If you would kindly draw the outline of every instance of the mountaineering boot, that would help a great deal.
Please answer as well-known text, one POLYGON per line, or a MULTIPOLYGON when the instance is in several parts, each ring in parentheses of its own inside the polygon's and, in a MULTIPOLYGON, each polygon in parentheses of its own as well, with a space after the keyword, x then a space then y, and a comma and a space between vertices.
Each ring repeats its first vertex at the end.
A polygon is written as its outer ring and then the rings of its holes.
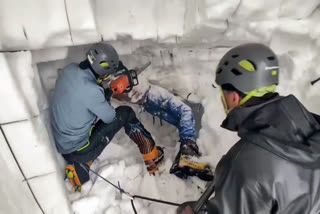
POLYGON ((70 184, 72 185, 75 190, 80 192, 82 184, 83 184, 89 180, 89 170, 88 168, 92 165, 92 161, 90 161, 83 165, 77 162, 69 164, 66 165, 65 170, 66 176, 69 180, 70 184))
POLYGON ((157 169, 158 169, 159 165, 163 159, 164 157, 164 153, 162 148, 158 146, 154 146, 153 150, 149 153, 146 154, 142 154, 143 156, 144 161, 146 166, 149 173, 150 174, 154 174, 157 169))
POLYGON ((128 134, 131 139, 136 143, 142 155, 149 174, 154 174, 157 169, 158 169, 159 165, 163 159, 164 155, 163 149, 160 147, 155 145, 155 143, 150 133, 143 127, 141 123, 136 123, 138 124, 131 124, 131 128, 129 133, 128 134))
POLYGON ((188 139, 181 143, 180 149, 170 169, 170 173, 173 174, 182 179, 186 179, 189 176, 196 176, 203 180, 208 181, 214 180, 213 179, 213 174, 210 168, 207 164, 199 162, 199 158, 201 155, 198 148, 197 144, 191 139, 188 139))

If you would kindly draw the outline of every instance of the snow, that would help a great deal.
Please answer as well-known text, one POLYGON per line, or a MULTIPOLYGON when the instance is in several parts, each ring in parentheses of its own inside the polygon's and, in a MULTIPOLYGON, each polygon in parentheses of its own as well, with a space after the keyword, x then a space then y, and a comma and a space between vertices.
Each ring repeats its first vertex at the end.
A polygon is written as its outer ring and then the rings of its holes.
POLYGON ((51 173, 56 171, 56 167, 55 163, 51 161, 51 157, 52 157, 55 151, 53 146, 49 140, 44 126, 39 117, 37 117, 29 121, 23 121, 18 123, 14 123, 3 125, 3 130, 8 140, 13 151, 17 156, 17 160, 23 170, 26 177, 29 178, 39 176, 39 175, 51 173), (37 162, 37 167, 33 167, 35 163, 35 159, 37 162))
MULTIPOLYGON (((8 149, 0 149, 0 160, 12 159, 14 153, 28 176, 40 176, 39 180, 30 181, 46 213, 56 213, 59 207, 54 205, 61 198, 65 207, 65 187, 74 213, 133 213, 129 199, 91 172, 91 180, 83 186, 81 193, 74 193, 68 182, 61 184, 64 163, 59 155, 48 141, 52 140, 47 112, 51 90, 55 87, 58 70, 69 63, 83 61, 85 52, 91 43, 102 40, 111 42, 118 51, 125 64, 130 68, 151 61, 151 66, 141 75, 151 84, 162 87, 185 98, 191 93, 189 99, 196 102, 201 102, 205 110, 202 120, 202 128, 197 142, 203 155, 202 160, 208 163, 214 168, 220 159, 238 139, 236 134, 219 127, 225 117, 218 89, 211 86, 214 81, 214 71, 219 60, 228 49, 235 45, 253 41, 267 43, 279 56, 281 67, 279 92, 283 95, 294 94, 311 111, 319 114, 320 102, 319 96, 320 82, 311 87, 310 82, 319 77, 320 50, 319 1, 277 0, 264 1, 244 0, 212 0, 196 1, 162 0, 115 1, 107 0, 74 0, 62 1, 36 0, 19 2, 19 8, 16 1, 4 0, 0 2, 0 50, 5 51, 27 49, 28 51, 9 53, 0 53, 1 87, 0 97, 2 101, 0 119, 0 124, 23 120, 27 121, 2 127, 13 150, 13 155, 8 149), (47 127, 39 132, 32 130, 34 125, 31 118, 40 115, 47 127), (53 183, 56 190, 49 193, 45 186, 48 182, 53 183), (33 163, 42 163, 36 169, 33 163)), ((205 188, 206 183, 194 177, 184 181, 170 174, 169 170, 179 147, 177 129, 164 122, 162 127, 158 119, 153 123, 153 118, 145 112, 138 113, 139 107, 131 105, 137 111, 138 117, 152 134, 157 144, 165 147, 165 159, 155 177, 148 175, 136 145, 130 141, 123 131, 119 132, 105 150, 93 164, 92 169, 116 184, 120 182, 122 188, 131 193, 179 203, 190 200, 197 200, 205 188)), ((22 176, 16 165, 12 163, 12 167, 0 167, 13 176, 12 181, 22 190, 19 208, 10 203, 4 208, 7 213, 29 209, 30 213, 36 206, 25 183, 21 183, 22 176)), ((175 207, 136 199, 135 204, 139 214, 154 213, 174 213, 175 207)), ((17 189, 6 179, 0 177, 1 181, 8 183, 8 187, 3 184, 0 189, 11 199, 19 198, 17 189), (9 193, 8 188, 14 190, 9 193)), ((126 104, 112 100, 114 106, 126 104)), ((1 139, 1 148, 6 144, 1 139)))
POLYGON ((27 213, 23 211, 27 210, 32 213, 39 214, 42 212, 37 206, 36 202, 33 199, 26 182, 23 182, 23 177, 18 168, 5 139, 2 133, 0 135, 0 166, 2 171, 1 175, 6 175, 4 176, 0 176, 0 201, 1 213, 27 213), (19 206, 16 206, 16 200, 19 200, 19 206))
POLYGON ((38 101, 43 98, 43 94, 40 91, 38 94, 37 90, 39 87, 38 83, 39 83, 37 74, 31 65, 31 53, 28 51, 20 51, 22 52, 10 53, 0 53, 0 68, 1 72, 0 77, 0 84, 2 88, 0 92, 0 100, 6 100, 6 102, 2 102, 1 108, 0 119, 0 123, 5 123, 14 121, 23 120, 35 116, 39 115, 40 109, 38 105, 38 101), (12 111, 13 108, 16 111, 12 111))
POLYGON ((65 7, 64 0, 58 0, 54 1, 48 0, 13 1, 9 0, 2 0, 0 4, 1 23, 0 28, 0 36, 1 40, 0 45, 0 49, 5 50, 37 49, 55 46, 63 46, 72 45, 71 40, 65 7))
POLYGON ((61 176, 60 172, 51 172, 51 173, 28 179, 31 188, 43 210, 50 211, 51 214, 68 214, 70 209, 70 205, 67 199, 62 196, 66 194, 65 189, 61 188, 63 181, 61 180, 61 176))
POLYGON ((278 14, 282 17, 286 17, 290 18, 301 19, 307 17, 313 12, 314 12, 319 5, 320 3, 318 0, 308 0, 308 3, 306 4, 303 3, 303 7, 301 4, 301 1, 297 0, 283 0, 281 3, 280 14, 278 14))
POLYGON ((76 45, 91 43, 97 42, 101 41, 101 37, 97 30, 94 13, 92 9, 93 5, 92 6, 92 1, 88 0, 66 0, 66 6, 67 12, 73 44, 76 45))
POLYGON ((238 5, 239 7, 240 0, 233 0, 223 1, 217 0, 214 0, 210 1, 206 1, 206 5, 205 6, 206 8, 207 18, 213 20, 225 20, 231 16, 237 9, 238 5))
POLYGON ((185 2, 177 0, 166 0, 162 1, 150 0, 142 0, 132 1, 120 0, 115 2, 110 0, 95 0, 95 12, 97 19, 97 24, 100 32, 105 40, 113 40, 117 38, 117 36, 130 35, 134 35, 135 39, 159 39, 166 40, 168 37, 178 35, 182 36, 184 30, 183 28, 184 20, 185 2), (120 10, 122 13, 121 17, 118 15, 120 10))

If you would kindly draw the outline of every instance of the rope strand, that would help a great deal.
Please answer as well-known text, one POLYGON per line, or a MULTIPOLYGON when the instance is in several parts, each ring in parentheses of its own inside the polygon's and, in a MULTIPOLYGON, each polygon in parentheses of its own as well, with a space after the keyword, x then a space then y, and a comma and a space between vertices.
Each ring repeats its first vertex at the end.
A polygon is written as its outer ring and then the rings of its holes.
POLYGON ((176 203, 168 201, 161 200, 148 197, 137 195, 132 195, 131 193, 127 192, 120 186, 120 182, 118 180, 118 186, 117 186, 111 182, 107 179, 103 177, 98 173, 91 169, 90 168, 89 166, 83 165, 83 164, 79 162, 80 166, 81 166, 87 169, 102 179, 106 182, 111 185, 115 188, 120 191, 121 195, 123 193, 131 199, 131 203, 134 213, 137 214, 137 213, 133 200, 136 198, 144 200, 146 200, 159 203, 175 206, 180 206, 181 204, 176 203))
POLYGON ((176 206, 180 206, 181 204, 176 203, 162 200, 151 198, 138 195, 133 195, 133 198, 137 198, 141 199, 155 202, 169 205, 176 206))

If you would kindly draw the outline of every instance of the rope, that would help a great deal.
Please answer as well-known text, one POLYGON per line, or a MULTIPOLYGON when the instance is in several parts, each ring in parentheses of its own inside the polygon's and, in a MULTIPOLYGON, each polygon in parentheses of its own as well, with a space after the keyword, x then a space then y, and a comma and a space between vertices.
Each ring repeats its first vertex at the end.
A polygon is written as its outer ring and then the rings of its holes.
MULTIPOLYGON (((145 200, 151 201, 164 204, 175 206, 180 206, 181 204, 171 202, 167 201, 159 200, 160 199, 155 199, 147 197, 136 195, 131 196, 135 199, 135 198, 139 198, 145 200)), ((133 199, 132 198, 131 203, 132 207, 135 214, 137 214, 137 213, 134 203, 133 199)))
POLYGON ((169 205, 176 206, 180 206, 181 204, 176 203, 162 200, 151 198, 138 195, 133 195, 133 198, 137 198, 141 199, 155 202, 169 205))
POLYGON ((89 168, 91 167, 87 166, 86 166, 81 163, 78 163, 83 167, 84 167, 99 177, 109 184, 113 186, 114 188, 118 189, 121 194, 123 193, 127 196, 132 200, 133 198, 131 194, 127 192, 122 188, 121 189, 120 184, 118 181, 118 186, 117 186, 105 178, 103 177, 99 174, 93 170, 89 168))
POLYGON ((121 192, 122 189, 115 185, 114 184, 103 177, 102 176, 91 169, 89 168, 91 167, 86 166, 81 163, 78 163, 83 167, 84 167, 99 177, 111 185, 115 188, 119 190, 121 192))
POLYGON ((176 203, 168 201, 161 200, 148 197, 137 195, 132 195, 131 193, 127 192, 120 186, 120 182, 118 180, 118 186, 117 186, 111 182, 107 179, 103 177, 98 173, 91 169, 90 168, 90 167, 81 163, 79 163, 80 165, 81 166, 87 169, 102 179, 106 182, 111 185, 115 188, 118 189, 121 194, 123 193, 124 194, 128 197, 130 198, 132 207, 135 214, 137 214, 137 213, 136 209, 134 205, 134 201, 132 201, 136 198, 144 200, 152 201, 153 202, 165 204, 175 206, 180 206, 181 204, 176 203))
POLYGON ((137 214, 137 212, 135 208, 133 200, 131 200, 131 203, 134 213, 137 214))

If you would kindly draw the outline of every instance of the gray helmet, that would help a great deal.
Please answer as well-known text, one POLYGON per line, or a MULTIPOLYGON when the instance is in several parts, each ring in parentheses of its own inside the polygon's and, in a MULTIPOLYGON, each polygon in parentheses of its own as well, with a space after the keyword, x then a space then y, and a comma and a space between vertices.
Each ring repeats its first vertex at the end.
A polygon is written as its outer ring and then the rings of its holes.
POLYGON ((92 68, 99 76, 103 76, 107 74, 112 74, 116 72, 119 64, 119 56, 115 49, 109 44, 103 43, 99 43, 94 45, 90 48, 86 54, 87 58, 89 61, 92 68))
POLYGON ((244 93, 247 93, 260 88, 273 85, 277 85, 279 81, 279 66, 277 57, 273 51, 268 47, 262 44, 252 43, 244 44, 233 48, 226 53, 220 61, 217 67, 216 74, 216 83, 220 86, 224 84, 230 84, 238 90, 244 93))

